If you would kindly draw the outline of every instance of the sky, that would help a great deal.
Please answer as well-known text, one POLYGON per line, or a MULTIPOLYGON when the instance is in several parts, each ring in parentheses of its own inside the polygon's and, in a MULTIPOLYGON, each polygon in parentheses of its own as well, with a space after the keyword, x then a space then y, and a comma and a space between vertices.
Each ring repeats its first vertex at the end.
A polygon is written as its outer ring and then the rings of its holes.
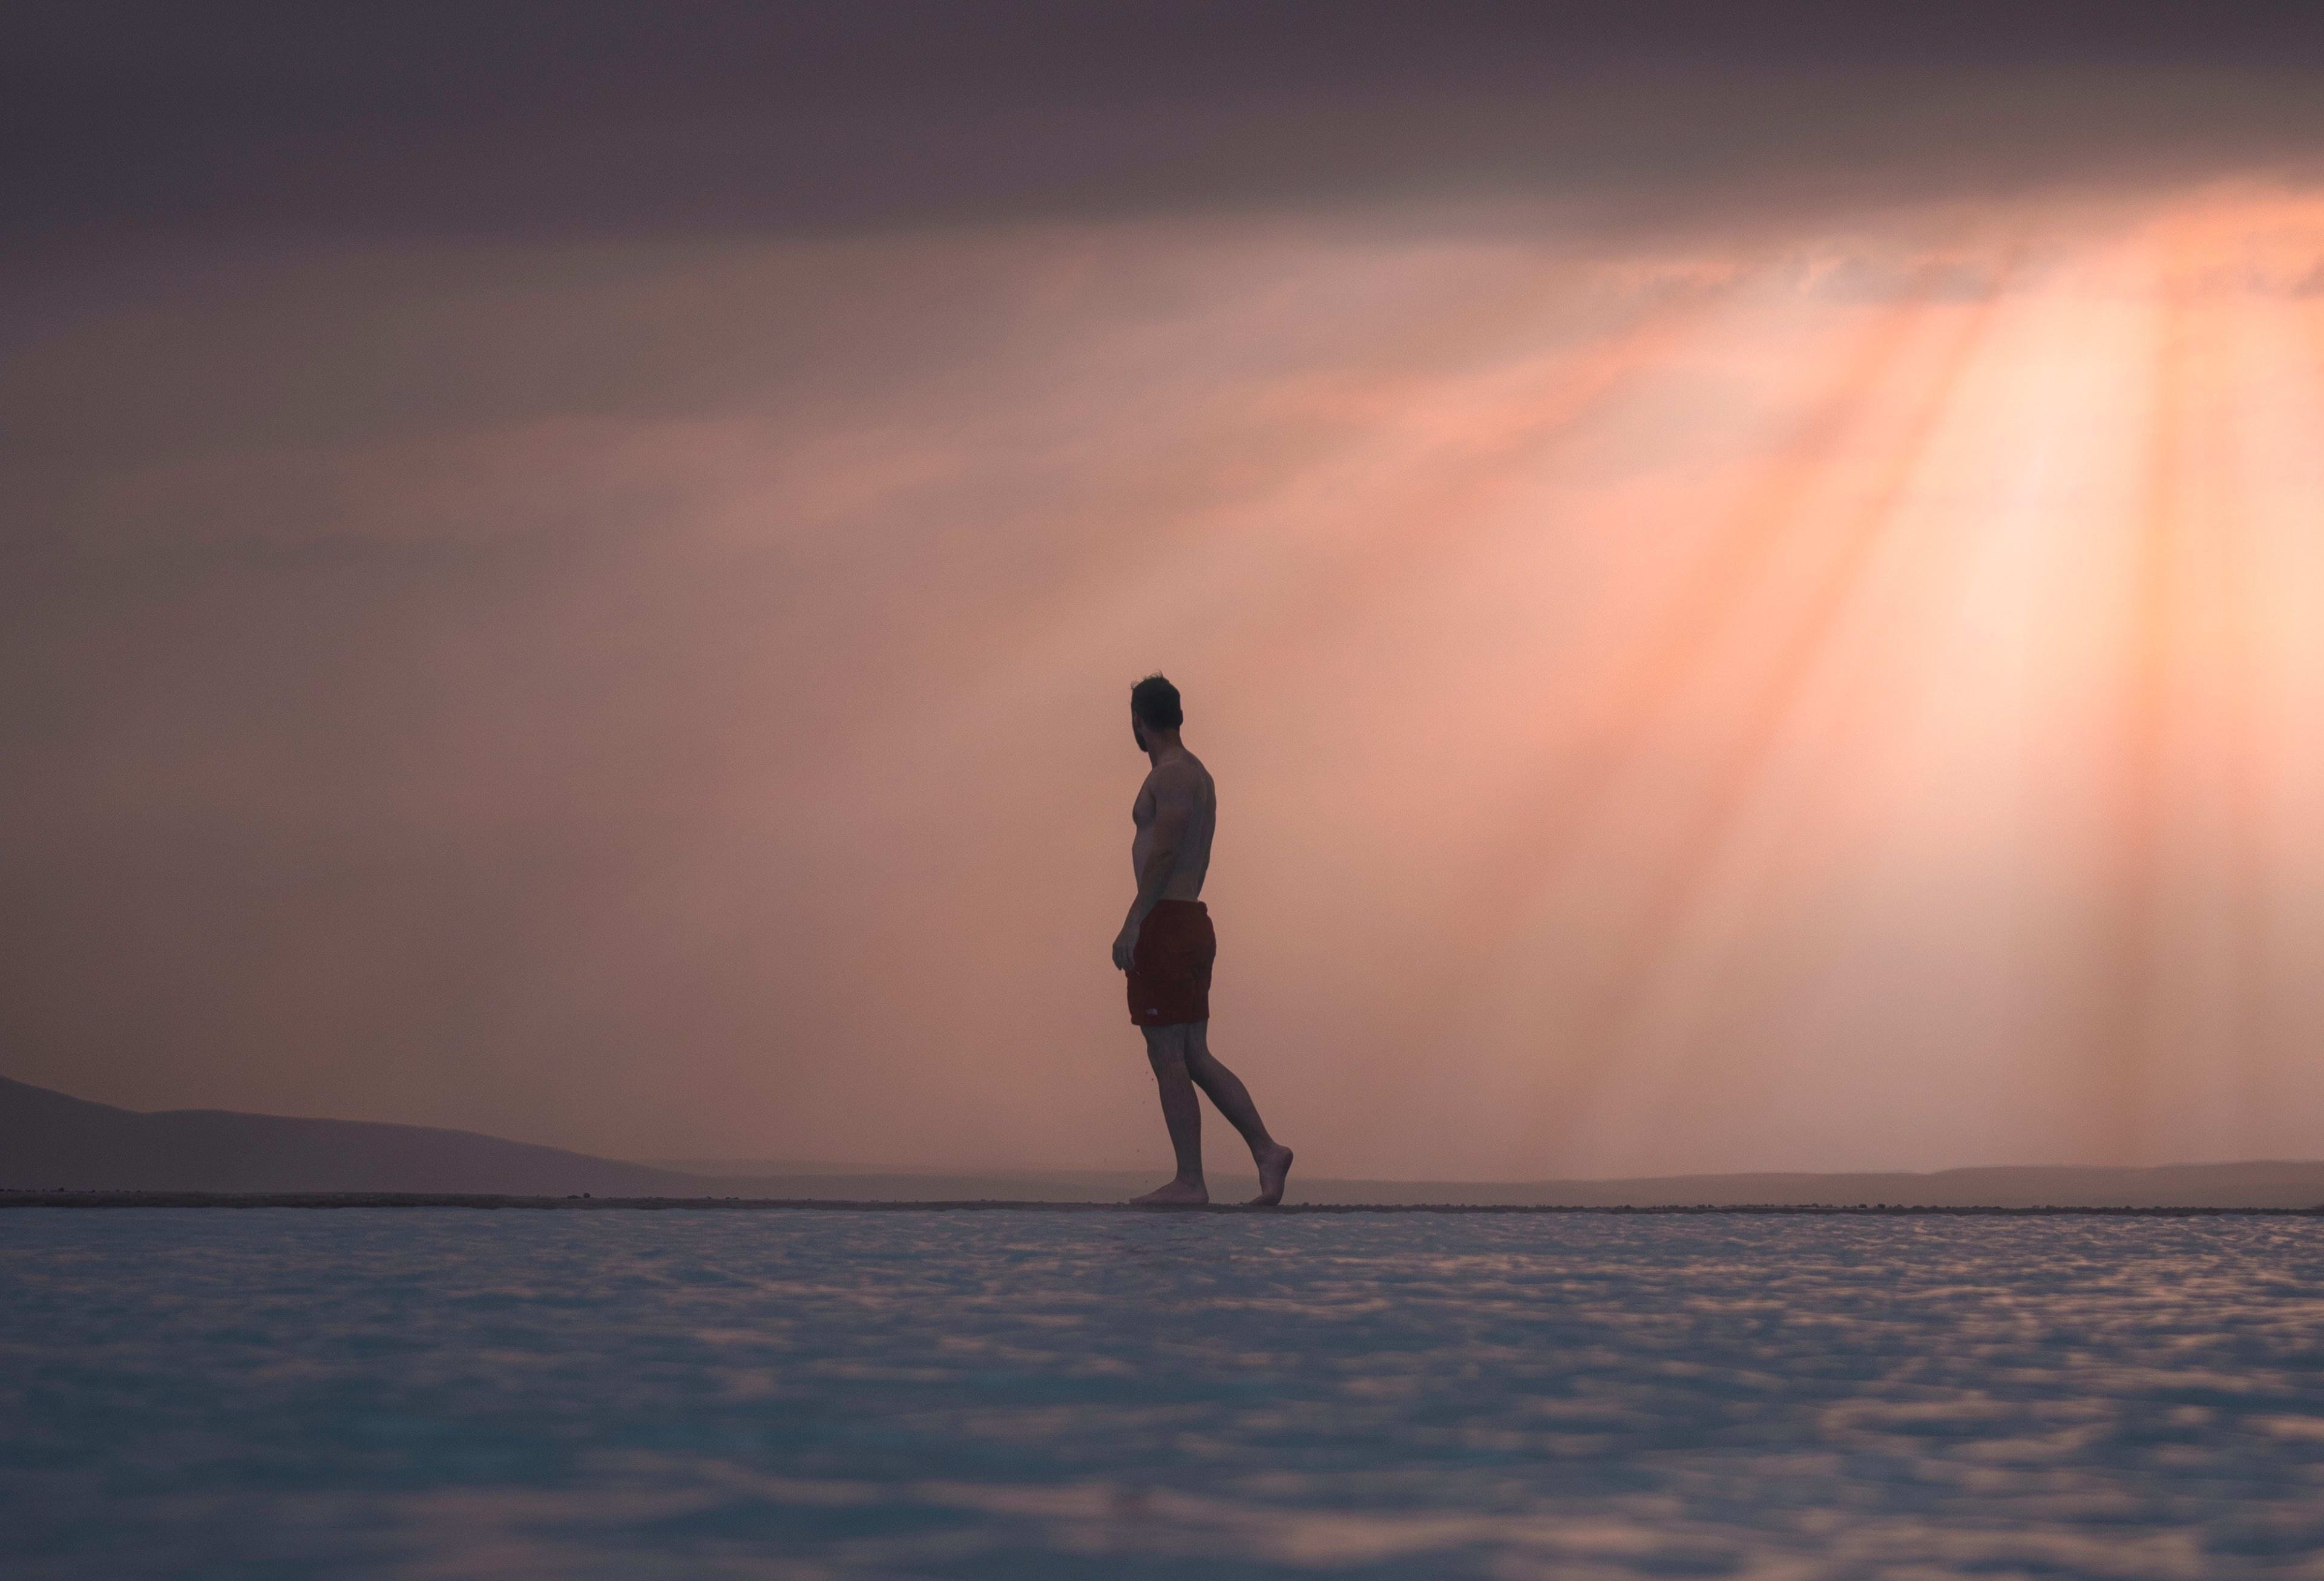
POLYGON ((1167 671, 1220 787, 1213 1042, 1310 1171, 1440 1180, 2324 1156, 2324 14, 2309 7, 1184 5, 815 6, 10 6, 0 23, 0 1072, 130 1108, 225 1108, 453 1126, 627 1157, 1163 1169, 1169 1156, 1108 947, 1130 896, 1130 682, 1167 671))

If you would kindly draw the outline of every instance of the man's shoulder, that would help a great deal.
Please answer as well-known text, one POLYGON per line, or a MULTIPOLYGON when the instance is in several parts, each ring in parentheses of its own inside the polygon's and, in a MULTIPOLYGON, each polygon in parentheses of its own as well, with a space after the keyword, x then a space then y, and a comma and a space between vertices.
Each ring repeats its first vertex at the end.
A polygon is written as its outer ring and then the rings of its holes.
POLYGON ((1211 777, 1206 768, 1189 752, 1157 764, 1151 769, 1146 782, 1148 788, 1152 791, 1179 793, 1196 791, 1209 785, 1211 777))

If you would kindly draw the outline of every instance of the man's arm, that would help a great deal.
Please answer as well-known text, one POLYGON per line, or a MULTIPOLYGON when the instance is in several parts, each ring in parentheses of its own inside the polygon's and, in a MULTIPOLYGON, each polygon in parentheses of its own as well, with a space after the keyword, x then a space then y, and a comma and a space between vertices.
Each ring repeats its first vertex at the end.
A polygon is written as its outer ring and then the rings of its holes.
POLYGON ((1113 945, 1113 961, 1119 970, 1128 971, 1143 922, 1161 896, 1176 869, 1179 849, 1195 808, 1194 785, 1191 774, 1164 770, 1154 777, 1156 812, 1151 843, 1139 876, 1139 887, 1124 924, 1113 945))

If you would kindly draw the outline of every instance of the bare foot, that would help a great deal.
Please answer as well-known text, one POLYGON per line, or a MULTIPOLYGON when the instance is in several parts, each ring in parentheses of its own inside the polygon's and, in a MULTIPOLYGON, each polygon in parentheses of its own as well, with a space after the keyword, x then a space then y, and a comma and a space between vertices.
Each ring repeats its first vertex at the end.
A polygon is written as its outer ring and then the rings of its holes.
POLYGON ((1261 1190, 1259 1195, 1251 1200, 1246 1206, 1270 1207, 1280 1204, 1288 1172, 1294 1158, 1292 1150, 1278 1144, 1256 1157, 1261 1190))
POLYGON ((1132 1200, 1131 1205, 1164 1207, 1189 1207, 1207 1205, 1209 1200, 1205 1183, 1199 1179, 1192 1181, 1178 1178, 1156 1190, 1132 1200))

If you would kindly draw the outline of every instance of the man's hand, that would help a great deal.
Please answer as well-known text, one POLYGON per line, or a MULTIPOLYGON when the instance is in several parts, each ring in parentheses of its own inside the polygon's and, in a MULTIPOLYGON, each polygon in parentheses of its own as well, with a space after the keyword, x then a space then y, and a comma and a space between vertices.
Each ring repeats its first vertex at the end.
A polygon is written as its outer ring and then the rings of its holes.
POLYGON ((1126 972, 1131 969, 1135 949, 1140 931, 1139 920, 1134 917, 1127 922, 1112 944, 1112 959, 1117 970, 1126 972))

